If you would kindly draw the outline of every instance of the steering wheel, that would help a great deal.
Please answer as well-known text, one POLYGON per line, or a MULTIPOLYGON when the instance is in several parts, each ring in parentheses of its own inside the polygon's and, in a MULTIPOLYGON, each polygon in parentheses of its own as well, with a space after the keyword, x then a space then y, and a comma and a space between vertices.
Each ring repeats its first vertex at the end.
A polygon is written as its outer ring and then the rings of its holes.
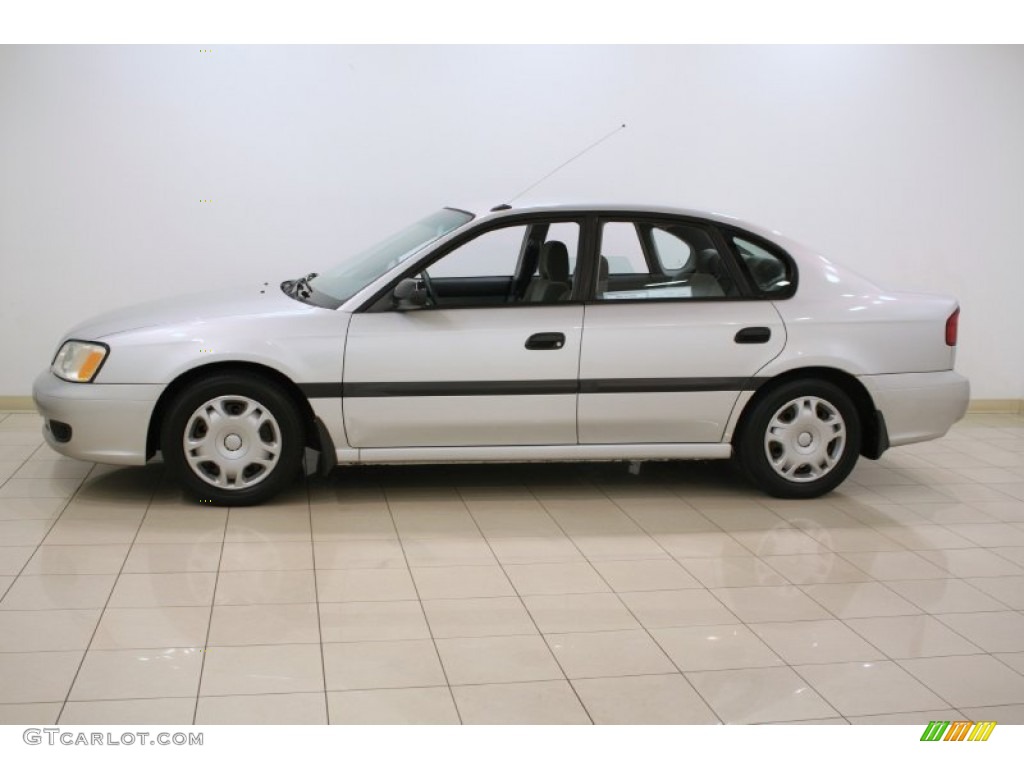
POLYGON ((421 277, 423 281, 429 303, 430 301, 435 307, 440 305, 437 299, 437 295, 434 289, 432 281, 426 269, 421 272, 421 277))

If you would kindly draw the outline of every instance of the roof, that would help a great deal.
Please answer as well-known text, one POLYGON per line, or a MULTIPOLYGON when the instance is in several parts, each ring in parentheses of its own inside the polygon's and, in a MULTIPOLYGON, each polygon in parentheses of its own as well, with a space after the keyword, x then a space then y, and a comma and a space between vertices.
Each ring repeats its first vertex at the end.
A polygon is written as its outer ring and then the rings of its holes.
POLYGON ((494 207, 505 203, 482 203, 478 201, 470 205, 456 205, 450 206, 471 213, 477 218, 495 217, 521 213, 578 212, 594 212, 609 211, 673 215, 705 219, 742 228, 771 240, 779 239, 783 235, 779 232, 728 214, 698 209, 677 207, 663 204, 645 204, 604 201, 552 202, 540 200, 529 200, 510 204, 510 208, 494 212, 494 207))

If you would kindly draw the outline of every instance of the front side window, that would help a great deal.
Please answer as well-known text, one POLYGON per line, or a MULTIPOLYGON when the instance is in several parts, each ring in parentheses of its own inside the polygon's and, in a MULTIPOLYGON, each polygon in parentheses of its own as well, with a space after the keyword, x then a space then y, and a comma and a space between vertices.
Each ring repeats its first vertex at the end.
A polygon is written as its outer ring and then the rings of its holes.
MULTIPOLYGON (((543 244, 554 242, 561 242, 566 248, 568 254, 570 275, 574 274, 580 235, 580 225, 574 222, 556 222, 546 226, 546 231, 544 231, 543 244)), ((542 231, 542 225, 535 227, 535 233, 539 237, 542 231)), ((540 266, 539 262, 533 274, 539 274, 540 266)))
POLYGON ((455 279, 505 276, 509 277, 514 273, 525 233, 526 227, 507 227, 488 232, 469 241, 434 263, 429 268, 430 277, 438 280, 451 278, 455 279))
POLYGON ((462 244, 426 267, 417 277, 423 284, 428 296, 427 306, 442 308, 501 305, 548 304, 568 301, 572 293, 580 231, 579 223, 562 221, 524 224, 491 229, 462 244))
POLYGON ((663 223, 607 221, 601 224, 599 273, 596 297, 597 301, 724 298, 739 295, 739 288, 709 232, 701 227, 682 223, 663 223))

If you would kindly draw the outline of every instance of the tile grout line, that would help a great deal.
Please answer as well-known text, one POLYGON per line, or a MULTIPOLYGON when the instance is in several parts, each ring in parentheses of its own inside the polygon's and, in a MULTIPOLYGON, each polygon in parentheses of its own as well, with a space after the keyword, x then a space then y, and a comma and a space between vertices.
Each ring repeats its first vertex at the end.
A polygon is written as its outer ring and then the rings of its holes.
MULTIPOLYGON (((911 581, 918 582, 941 581, 958 581, 968 585, 968 578, 974 578, 972 577, 961 577, 949 572, 948 574, 941 577, 937 577, 922 579, 895 579, 895 581, 911 581)), ((956 635, 960 634, 958 631, 947 625, 939 619, 939 615, 940 616, 945 614, 941 614, 931 613, 923 609, 911 601, 907 600, 919 611, 913 614, 908 614, 914 616, 925 616, 929 618, 933 618, 940 621, 943 626, 947 628, 956 635)), ((848 620, 837 616, 831 611, 819 602, 812 597, 812 601, 816 602, 824 608, 826 614, 829 614, 836 617, 836 620, 842 625, 851 631, 856 635, 860 637, 864 636, 848 625, 848 620)), ((979 545, 972 540, 968 540, 974 545, 970 549, 976 549, 982 551, 987 551, 991 554, 997 554, 997 556, 1002 558, 1014 565, 1013 561, 1009 559, 1003 555, 993 552, 994 547, 988 547, 979 545)), ((892 592, 896 591, 886 582, 871 575, 872 574, 866 574, 869 580, 865 583, 871 583, 878 584, 892 592)), ((870 508, 871 504, 884 504, 886 506, 892 507, 907 508, 906 505, 898 502, 894 502, 887 500, 884 503, 881 499, 876 502, 864 502, 867 506, 867 508, 870 508)), ((983 612, 971 611, 965 612, 969 614, 978 613, 986 614, 985 613, 1001 612, 999 613, 1008 612, 1012 612, 1018 615, 1024 615, 1021 611, 1014 611, 1012 606, 1008 606, 1009 610, 1007 611, 992 610, 983 612)), ((835 507, 840 511, 846 514, 846 509, 854 509, 848 505, 853 504, 861 503, 851 498, 848 498, 844 503, 847 507, 835 507)), ((887 514, 884 510, 879 513, 879 515, 874 517, 876 523, 865 525, 870 529, 875 530, 876 527, 880 525, 886 525, 885 523, 878 523, 879 516, 883 517, 887 514)), ((898 665, 902 669, 903 669, 901 661, 913 661, 918 659, 905 659, 901 660, 890 657, 885 654, 881 654, 882 658, 887 660, 892 661, 898 665)), ((946 530, 950 530, 948 526, 956 524, 952 523, 937 523, 932 520, 928 519, 927 524, 936 526, 938 528, 942 528, 946 530)), ((977 653, 967 655, 978 657, 980 658, 986 656, 996 656, 996 652, 989 652, 980 649, 977 653)), ((961 658, 965 655, 959 654, 951 656, 937 656, 919 657, 922 659, 957 658, 961 658)), ((799 591, 806 593, 806 589, 810 589, 809 588, 817 585, 813 584, 805 584, 801 585, 797 584, 792 586, 796 586, 799 591)), ((987 524, 1011 524, 1013 521, 1006 521, 998 519, 993 519, 987 522, 987 524)), ((596 569, 595 563, 605 561, 593 561, 589 558, 584 555, 583 557, 583 561, 589 564, 591 567, 596 569)), ((896 544, 898 544, 900 548, 896 551, 903 552, 918 552, 915 550, 911 550, 901 544, 897 540, 896 544)), ((830 549, 830 553, 840 558, 840 560, 846 561, 846 557, 843 557, 844 553, 831 550, 830 549)), ((963 502, 956 500, 950 503, 957 504, 961 504, 965 507, 969 507, 974 506, 969 502, 963 502)), ((675 557, 670 555, 671 559, 663 562, 675 562, 686 571, 686 567, 681 565, 675 557)), ((1005 665, 1007 668, 1011 670, 1013 674, 1017 674, 1015 669, 1014 671, 1012 667, 1009 667, 1008 663, 1000 659, 996 659, 1005 665)), ((927 690, 931 690, 928 686, 923 683, 911 674, 910 676, 913 678, 927 690)), ((572 537, 567 535, 562 527, 558 526, 562 532, 566 536, 569 541, 572 541, 575 547, 575 542, 572 537)), ((475 515, 474 517, 470 509, 470 517, 476 522, 476 526, 479 531, 480 529, 480 524, 476 520, 475 515)), ((623 562, 634 561, 634 558, 626 558, 622 559, 614 560, 616 562, 623 562)), ((64 512, 64 508, 59 512, 55 513, 54 518, 61 518, 64 512)), ((747 622, 741 621, 737 625, 742 625, 749 628, 754 624, 747 624, 747 622)), ((64 505, 65 509, 73 500, 74 493, 71 499, 66 500, 64 505)), ((22 462, 23 464, 27 463, 32 460, 32 456, 36 454, 32 454, 22 462)), ((116 584, 121 574, 120 573, 115 575, 115 583, 113 588, 116 589, 116 584)), ((138 537, 142 526, 142 522, 140 522, 140 526, 136 530, 136 538, 138 537)), ((619 593, 613 589, 610 593, 616 595, 621 602, 621 597, 619 597, 619 593)), ((1003 602, 998 599, 992 596, 993 601, 997 604, 1001 604, 1003 602)), ((484 535, 484 540, 489 546, 491 542, 489 538, 484 535)), ((505 564, 498 560, 498 564, 505 571, 505 564)), ((620 510, 628 517, 632 519, 632 516, 628 514, 630 513, 623 511, 620 506, 620 510)), ((411 570, 411 568, 409 565, 408 559, 406 556, 406 569, 411 570)), ((865 638, 863 639, 868 646, 872 646, 873 644, 865 638)), ((887 525, 898 525, 897 521, 890 521, 887 525)), ((101 619, 106 610, 106 606, 100 613, 101 619)), ((790 624, 797 623, 796 621, 787 621, 782 623, 790 624)), ((132 547, 136 542, 133 541, 129 546, 129 554, 132 547)), ((863 618, 888 618, 886 617, 881 617, 867 616, 863 618)), ((891 538, 885 534, 881 531, 876 531, 887 538, 891 538)), ((209 624, 207 631, 208 637, 211 630, 211 626, 209 624)), ((945 551, 944 549, 940 548, 933 551, 940 552, 945 551)), ((517 595, 519 598, 520 603, 522 603, 522 596, 518 594, 517 590, 517 595)), ((108 608, 109 606, 109 602, 112 596, 112 592, 108 597, 108 608)), ((821 662, 824 663, 830 664, 837 663, 843 663, 841 662, 821 662)), ((720 529, 728 535, 730 535, 730 532, 723 529, 720 529)), ((224 543, 222 540, 221 544, 222 552, 223 552, 224 543)), ((69 695, 65 700, 64 705, 69 701, 69 695)), ((936 694, 940 700, 944 700, 944 697, 940 696, 936 694)), ((601 576, 602 579, 606 584, 608 580, 601 576)), ((94 627, 94 637, 98 628, 98 624, 96 629, 94 627)), ((684 498, 680 497, 683 503, 687 503, 684 498)), ((721 528, 722 527, 713 521, 712 521, 717 527, 721 528)), ((710 592, 710 588, 705 586, 704 589, 710 592)), ((899 593, 895 593, 900 597, 905 600, 908 598, 903 598, 899 593)), ((84 479, 79 481, 79 487, 84 481, 84 479)), ((865 486, 865 490, 870 490, 870 486, 865 486)), ((392 513, 392 523, 394 526, 394 516, 392 513)), ((420 598, 419 600, 422 610, 422 598, 420 598)), ((858 517, 858 523, 864 525, 858 517)), ((36 548, 37 551, 40 546, 42 546, 41 542, 36 548)), ((54 523, 54 522, 51 518, 51 524, 50 529, 54 523)), ((314 562, 314 579, 315 577, 315 560, 314 562)), ((610 496, 610 495, 606 490, 604 494, 610 496)), ((124 560, 122 563, 122 572, 124 567, 124 560)), ((643 526, 640 526, 640 528, 645 530, 645 533, 647 533, 643 526)), ((143 516, 143 522, 146 518, 145 514, 143 516)), ((219 574, 220 570, 218 566, 217 573, 219 574)), ((313 543, 315 546, 315 538, 313 538, 313 543)), ((852 517, 855 515, 851 512, 850 515, 852 517)), ((788 581, 789 580, 783 577, 784 581, 788 581)), ((149 508, 147 508, 146 514, 148 514, 149 508)), ((970 454, 964 453, 965 457, 970 454)), ((800 528, 801 532, 807 533, 800 528)), ((628 612, 633 613, 626 607, 628 612)), ((979 485, 986 485, 983 483, 979 483, 979 485)), ((211 606, 211 611, 213 610, 214 606, 211 606)), ((528 616, 531 615, 527 609, 528 616)), ((451 690, 450 683, 449 685, 449 691, 451 690)), ((591 483, 589 485, 593 486, 595 484, 591 483)), ((463 502, 465 505, 465 500, 463 497, 463 502)), ((908 513, 913 511, 908 509, 908 513)), ((491 550, 493 556, 493 546, 491 550)), ((696 582, 701 582, 698 578, 696 582)), ((813 619, 807 619, 807 621, 811 621, 813 619)), ((909 674, 910 674, 907 670, 903 670, 909 674)), ((618 506, 617 502, 612 501, 618 506)), ((636 523, 635 518, 632 522, 636 523)), ((965 613, 963 612, 953 612, 956 613, 965 613)), ((643 627, 642 622, 639 626, 643 627)), ((756 558, 756 552, 753 556, 756 558)), ((73 689, 74 682, 73 680, 72 685, 73 689)), ((63 706, 60 711, 63 712, 63 706)), ((308 495, 308 487, 307 489, 307 497, 308 495)), ((542 507, 545 506, 541 502, 542 507)), ((1020 527, 1019 523, 1016 527, 1020 527)), ((600 571, 598 571, 599 577, 600 575, 600 571)), ((536 623, 534 620, 534 624, 536 627, 536 623)), ((794 665, 786 665, 791 667, 794 665)), ((947 502, 942 502, 943 505, 947 502)), ((643 591, 650 591, 648 590, 640 590, 643 591)), ((988 706, 986 705, 978 705, 981 706, 988 706)), ((507 570, 506 572, 506 579, 507 577, 507 570)), ((311 514, 311 508, 310 510, 310 516, 311 514)), ((548 513, 548 514, 550 518, 550 513, 548 513)), ((984 522, 979 524, 985 524, 984 522)), ((44 534, 44 540, 46 535, 44 534)), ((319 599, 318 601, 317 601, 319 606, 319 599)), ((40 610, 46 610, 45 608, 40 610)), ((429 625, 429 619, 428 621, 428 627, 429 625)), ((435 644, 435 650, 436 648, 436 642, 435 644)), ((963 524, 961 523, 955 523, 958 524, 963 524)), ((361 601, 355 601, 358 602, 363 602, 361 601)), ((763 639, 761 642, 764 643, 763 639)), ((698 508, 698 513, 700 513, 698 508)), ((806 595, 809 597, 811 595, 806 595)), ((665 651, 662 649, 663 653, 665 651)), ((685 673, 683 673, 685 678, 685 673)), ((657 641, 654 642, 657 644, 657 641)), ((88 650, 85 652, 88 653, 88 650)), ((466 506, 468 507, 468 503, 466 506)), ((658 544, 660 545, 660 541, 658 544)), ((796 530, 795 528, 792 529, 796 530)), ((404 546, 403 551, 404 553, 404 546)), ((322 646, 322 639, 321 644, 322 646)), ((81 669, 81 662, 80 667, 81 669)), ((442 667, 443 670, 443 664, 442 667)), ((564 669, 563 672, 564 675, 564 669)), ((571 680, 570 683, 571 686, 571 680)))
POLYGON ((140 518, 134 534, 118 571, 113 581, 92 633, 86 646, 74 675, 68 688, 56 720, 59 723, 80 674, 110 602, 112 596, 129 557, 136 540, 148 514, 150 507, 159 487, 159 480, 154 485, 145 511, 140 518))
MULTIPOLYGON (((533 625, 551 657, 555 663, 590 723, 594 725, 594 719, 576 689, 573 685, 561 662, 551 647, 547 638, 540 628, 510 576, 505 565, 498 557, 494 551, 489 538, 485 535, 465 498, 460 487, 455 485, 455 489, 464 508, 480 534, 488 549, 506 579, 513 590, 520 606, 533 625)), ((527 484, 523 486, 544 510, 547 515, 552 518, 552 522, 562 531, 561 527, 531 490, 527 484)), ((580 551, 581 556, 586 556, 580 551)), ((574 547, 579 548, 572 542, 574 547)))
MULTIPOLYGON (((618 594, 600 571, 595 566, 591 565, 612 592, 637 624, 638 624, 646 635, 687 683, 707 709, 716 717, 719 722, 724 724, 726 721, 724 717, 705 697, 689 678, 687 674, 676 662, 654 635, 650 628, 646 626, 629 606, 618 594)), ((734 612, 716 595, 711 592, 710 588, 704 587, 705 591, 721 605, 723 609, 740 621, 741 625, 746 626, 734 612)), ((672 562, 674 562, 699 583, 704 584, 695 575, 691 573, 668 552, 672 562)), ((602 494, 607 498, 624 514, 632 519, 625 510, 616 503, 604 490, 598 487, 602 494)), ((714 525, 724 532, 713 520, 706 518, 714 525)), ((691 505, 680 497, 683 502, 691 505)), ((641 526, 641 530, 647 531, 641 526)), ((698 514, 703 515, 697 510, 698 514)))
MULTIPOLYGON (((803 675, 794 667, 798 666, 829 666, 833 664, 856 663, 856 661, 850 662, 821 662, 809 664, 794 665, 786 660, 766 642, 749 626, 746 621, 742 624, 785 663, 788 669, 802 681, 811 690, 832 708, 840 717, 847 718, 834 703, 820 691, 803 675)), ((847 625, 844 619, 833 612, 829 608, 802 589, 800 585, 790 585, 796 587, 804 596, 810 599, 830 615, 832 619, 823 619, 837 621, 849 630, 853 632, 881 655, 885 661, 895 664, 902 669, 901 665, 864 637, 853 628, 847 625)), ((940 696, 930 688, 922 683, 923 687, 948 705, 950 709, 955 709, 944 697, 940 696)), ((888 589, 885 585, 872 577, 873 581, 867 583, 877 583, 888 589)), ((793 623, 792 619, 781 623, 793 623)), ((891 592, 901 598, 895 591, 890 589, 891 592)), ((772 622, 752 622, 755 624, 772 622)), ((883 713, 887 715, 896 713, 883 713)))
MULTIPOLYGON (((846 719, 845 715, 839 710, 837 706, 819 691, 802 675, 795 669, 793 664, 790 663, 784 658, 773 648, 758 635, 750 626, 748 622, 742 619, 731 610, 728 606, 723 603, 723 607, 735 616, 740 622, 740 624, 766 648, 774 655, 782 661, 785 666, 795 675, 805 683, 808 687, 811 690, 824 702, 835 711, 838 715, 844 719, 846 719)), ((670 654, 665 650, 649 630, 641 622, 641 624, 651 637, 652 640, 673 664, 687 680, 694 689, 695 691, 697 690, 690 679, 688 673, 679 668, 672 659, 670 654)), ((787 586, 795 587, 803 594, 821 607, 827 613, 833 616, 834 619, 839 621, 843 626, 847 626, 844 621, 825 606, 818 601, 814 600, 813 596, 808 594, 801 589, 799 585, 794 585, 788 581, 790 579, 783 577, 787 583, 787 586)), ((885 659, 891 662, 896 663, 888 655, 884 653, 879 649, 875 648, 885 659)), ((947 701, 936 693, 926 686, 923 686, 937 696, 941 701, 947 701)), ((749 550, 749 547, 747 547, 741 542, 733 537, 729 536, 738 543, 745 548, 749 550)), ((720 598, 712 592, 710 588, 708 588, 708 592, 721 602, 720 598)), ((870 575, 872 574, 867 574, 872 578, 875 583, 880 583, 876 578, 870 575)), ((755 551, 751 553, 760 560, 761 559, 755 551)), ((780 668, 777 666, 773 667, 765 667, 765 669, 780 668)), ((719 713, 711 706, 711 710, 717 714, 719 713)), ((616 502, 609 496, 608 498, 614 503, 616 502)), ((849 629, 855 632, 852 627, 846 627, 849 629)), ((721 670, 704 670, 707 671, 723 671, 721 670)), ((874 646, 869 642, 865 638, 865 642, 868 642, 868 644, 874 646)), ((759 669, 756 667, 752 667, 749 669, 759 669)), ((765 622, 752 622, 755 624, 765 622)), ((845 558, 840 558, 845 562, 846 562, 845 558)), ((697 691, 698 695, 700 695, 700 691, 697 691)), ((730 532, 726 531, 724 532, 728 534, 730 532)), ((621 511, 625 513, 625 509, 621 511)), ((831 554, 839 554, 834 552, 831 554)), ((896 594, 894 590, 892 594, 896 594)), ((902 665, 898 665, 902 669, 902 665)), ((805 537, 808 534, 804 533, 805 537)), ((611 587, 610 583, 608 587, 611 587)), ((713 523, 715 521, 710 521, 713 523)), ((787 621, 786 623, 791 623, 787 621)), ((859 633, 855 633, 859 635, 860 637, 859 633)), ((948 704, 950 702, 945 702, 948 704)), ((685 502, 685 499, 682 500, 685 502)), ((703 696, 700 697, 703 699, 703 696)), ((638 619, 638 623, 640 623, 638 619)), ((795 528, 792 529, 796 530, 795 528)))
POLYGON ((199 674, 197 678, 195 700, 193 711, 192 725, 196 725, 199 704, 205 667, 205 662, 208 654, 210 637, 212 632, 213 615, 217 604, 216 599, 224 551, 226 544, 226 536, 230 521, 232 508, 226 506, 225 510, 223 530, 220 539, 220 549, 218 555, 217 567, 214 572, 214 580, 206 632, 201 653, 202 657, 200 664, 199 674))
MULTIPOLYGON (((940 695, 918 678, 910 673, 906 668, 876 646, 860 633, 853 627, 848 625, 844 619, 826 606, 821 601, 816 599, 804 589, 798 585, 800 592, 817 604, 824 610, 830 614, 845 627, 863 639, 866 643, 880 652, 887 661, 894 664, 922 686, 926 690, 936 696, 939 700, 945 702, 953 711, 958 711, 946 698, 940 695)), ((905 599, 889 586, 869 573, 866 574, 872 578, 870 583, 879 584, 882 588, 921 611, 921 613, 912 615, 930 615, 910 601, 905 599)), ((808 680, 795 669, 792 671, 824 700, 829 701, 826 697, 821 694, 808 680)), ((883 617, 855 617, 858 618, 885 618, 883 617)), ((844 562, 849 562, 843 557, 844 562)), ((850 563, 856 567, 856 564, 850 563)))
POLYGON ((314 591, 314 601, 316 606, 318 633, 318 642, 320 651, 321 673, 324 688, 323 692, 325 724, 331 725, 329 694, 327 690, 326 675, 326 667, 321 610, 319 595, 319 583, 316 559, 316 539, 313 525, 311 493, 308 475, 304 475, 302 480, 305 490, 307 513, 310 531, 310 544, 312 564, 312 575, 314 591))
MULTIPOLYGON (((818 691, 808 682, 794 669, 792 664, 788 663, 784 658, 779 657, 785 666, 790 668, 793 672, 795 674, 808 685, 808 687, 812 690, 825 702, 834 709, 837 713, 839 712, 829 700, 818 691)), ((748 629, 758 640, 760 642, 773 653, 778 656, 777 652, 769 646, 755 633, 750 628, 748 623, 742 620, 739 620, 739 617, 736 617, 739 622, 739 625, 741 625, 748 629)), ((817 602, 819 601, 814 600, 814 602, 818 603, 823 610, 835 618, 833 619, 838 621, 845 626, 846 626, 844 621, 823 605, 817 602)), ((651 634, 646 626, 636 618, 635 614, 626 606, 627 612, 628 610, 641 627, 648 632, 649 636, 651 634)), ((666 653, 664 649, 658 641, 651 635, 651 639, 668 658, 672 662, 671 656, 666 653)), ((891 662, 896 663, 896 660, 890 657, 876 648, 881 655, 883 659, 891 662)), ((609 498, 612 502, 614 504, 625 514, 632 519, 632 516, 628 515, 628 512, 624 511, 609 495, 609 498)), ((871 577, 871 583, 881 583, 879 580, 869 574, 866 574, 871 577)), ((782 578, 787 582, 786 586, 795 586, 799 588, 800 585, 795 585, 788 583, 790 581, 784 577, 782 578)), ((689 681, 688 673, 681 670, 679 670, 682 675, 689 681)), ((611 590, 611 593, 616 595, 618 598, 618 593, 613 589, 611 589, 611 585, 609 583, 608 585, 611 590)), ((761 667, 743 667, 738 669, 742 670, 743 669, 758 669, 761 667)), ((824 665, 834 663, 843 663, 841 662, 830 662, 826 663, 824 662, 819 663, 819 665, 824 665)), ((713 595, 710 588, 704 587, 707 591, 717 598, 717 595, 713 595)), ((587 557, 586 561, 593 567, 593 562, 588 559, 587 557)), ((937 694, 935 694, 940 700, 945 701, 945 699, 937 694)), ((923 686, 928 690, 934 694, 935 692, 926 686, 923 686)), ((840 712, 839 717, 843 719, 847 719, 840 712)), ((702 670, 705 671, 729 671, 727 670, 702 670)), ((765 667, 769 669, 772 668, 779 668, 780 665, 776 665, 775 667, 765 667)), ((917 615, 930 615, 923 612, 920 614, 914 614, 917 615)), ((740 545, 749 550, 749 548, 745 547, 741 542, 737 542, 741 544, 740 545)), ((599 576, 604 580, 603 574, 602 576, 598 570, 599 576)), ((865 639, 865 643, 866 642, 874 647, 872 644, 865 639)), ((709 706, 710 710, 714 712, 714 708, 709 706)), ((671 560, 675 561, 675 557, 673 555, 671 560)), ((730 532, 720 529, 727 534, 730 532)), ((840 553, 830 552, 832 554, 838 554, 840 553)), ((752 556, 757 557, 756 552, 752 556)), ((729 610, 727 606, 723 606, 728 610, 729 610)), ((713 521, 709 521, 711 522, 717 526, 713 521)), ((855 631, 851 628, 848 628, 852 631, 855 631)), ((644 526, 640 526, 642 530, 644 526)), ((811 597, 810 595, 806 595, 807 597, 811 597)), ((609 494, 605 493, 606 497, 609 494)), ((683 499, 684 503, 687 500, 683 499)), ((697 579, 698 583, 701 580, 697 579)), ((953 709, 953 708, 950 704, 950 708, 953 709)), ((542 505, 543 507, 543 502, 540 502, 542 505)), ((762 622, 755 622, 758 623, 764 623, 762 622)), ((790 622, 783 622, 786 623, 792 623, 790 622)), ((900 666, 902 669, 902 665, 897 665, 900 666)), ((797 530, 795 527, 793 530, 797 530)), ((713 626, 712 624, 707 626, 713 626)), ((934 658, 933 656, 928 658, 934 658)), ((731 609, 729 612, 732 613, 731 609)), ((646 534, 646 530, 644 528, 645 532, 646 534)), ((811 666, 810 664, 806 666, 811 666)), ((698 690, 698 695, 700 695, 698 690)), ((702 700, 704 698, 701 696, 702 700)), ((570 539, 573 537, 569 537, 570 539)), ((857 633, 859 637, 859 633, 857 633)), ((563 531, 564 534, 564 528, 563 531)), ((681 566, 683 565, 679 564, 681 566)), ((800 590, 802 592, 804 591, 800 590)), ((621 597, 620 600, 621 603, 621 597)))
POLYGON ((398 544, 402 552, 403 560, 415 593, 418 604, 426 625, 439 667, 442 673, 449 696, 460 725, 465 724, 458 706, 450 680, 437 645, 437 640, 434 636, 423 603, 423 599, 408 559, 403 538, 399 529, 386 488, 383 484, 378 483, 375 487, 379 489, 396 535, 398 544))
MULTIPOLYGON (((705 698, 689 679, 687 675, 675 662, 662 645, 654 636, 650 629, 637 617, 635 613, 625 602, 590 559, 581 551, 585 561, 590 565, 605 584, 623 607, 653 643, 678 672, 708 709, 721 722, 725 721, 705 698)), ((669 557, 669 561, 677 564, 698 583, 702 585, 702 589, 714 598, 728 613, 732 615, 742 624, 738 616, 722 602, 718 596, 712 593, 710 588, 703 586, 703 582, 693 574, 688 571, 674 556, 662 547, 669 557)), ((649 536, 650 534, 636 521, 599 485, 593 486, 625 515, 649 536)), ((722 532, 728 534, 718 524, 703 515, 698 509, 681 497, 678 498, 691 507, 702 517, 722 532)), ((571 536, 562 529, 564 534, 576 545, 571 536)), ((547 510, 543 502, 537 497, 538 502, 547 510)), ((555 522, 561 530, 561 525, 556 518, 555 522)), ((740 546, 747 549, 744 545, 737 541, 740 546)), ((655 590, 659 591, 676 591, 674 590, 655 590)), ((660 543, 655 540, 660 548, 660 543)))
MULTIPOLYGON (((89 472, 83 477, 79 481, 71 495, 67 497, 59 511, 48 518, 49 525, 18 572, 13 577, 10 585, 0 593, 0 605, 23 574, 25 569, 38 552, 43 543, 54 527, 62 517, 69 504, 98 465, 92 463, 89 472)), ((19 466, 18 471, 26 465, 37 450, 46 444, 41 442, 19 466)), ((0 484, 0 489, 6 484, 8 480, 13 479, 13 475, 0 484)), ((41 497, 28 497, 32 499, 41 497)))

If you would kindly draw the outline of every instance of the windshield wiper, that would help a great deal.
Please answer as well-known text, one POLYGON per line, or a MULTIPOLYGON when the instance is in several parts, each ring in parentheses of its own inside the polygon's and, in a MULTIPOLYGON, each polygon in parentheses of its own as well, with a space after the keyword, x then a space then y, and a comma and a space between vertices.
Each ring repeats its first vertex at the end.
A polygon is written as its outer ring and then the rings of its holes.
POLYGON ((318 273, 309 273, 309 274, 296 280, 287 280, 281 283, 280 288, 287 295, 298 300, 306 302, 311 297, 313 289, 309 286, 309 281, 316 277, 318 273))

